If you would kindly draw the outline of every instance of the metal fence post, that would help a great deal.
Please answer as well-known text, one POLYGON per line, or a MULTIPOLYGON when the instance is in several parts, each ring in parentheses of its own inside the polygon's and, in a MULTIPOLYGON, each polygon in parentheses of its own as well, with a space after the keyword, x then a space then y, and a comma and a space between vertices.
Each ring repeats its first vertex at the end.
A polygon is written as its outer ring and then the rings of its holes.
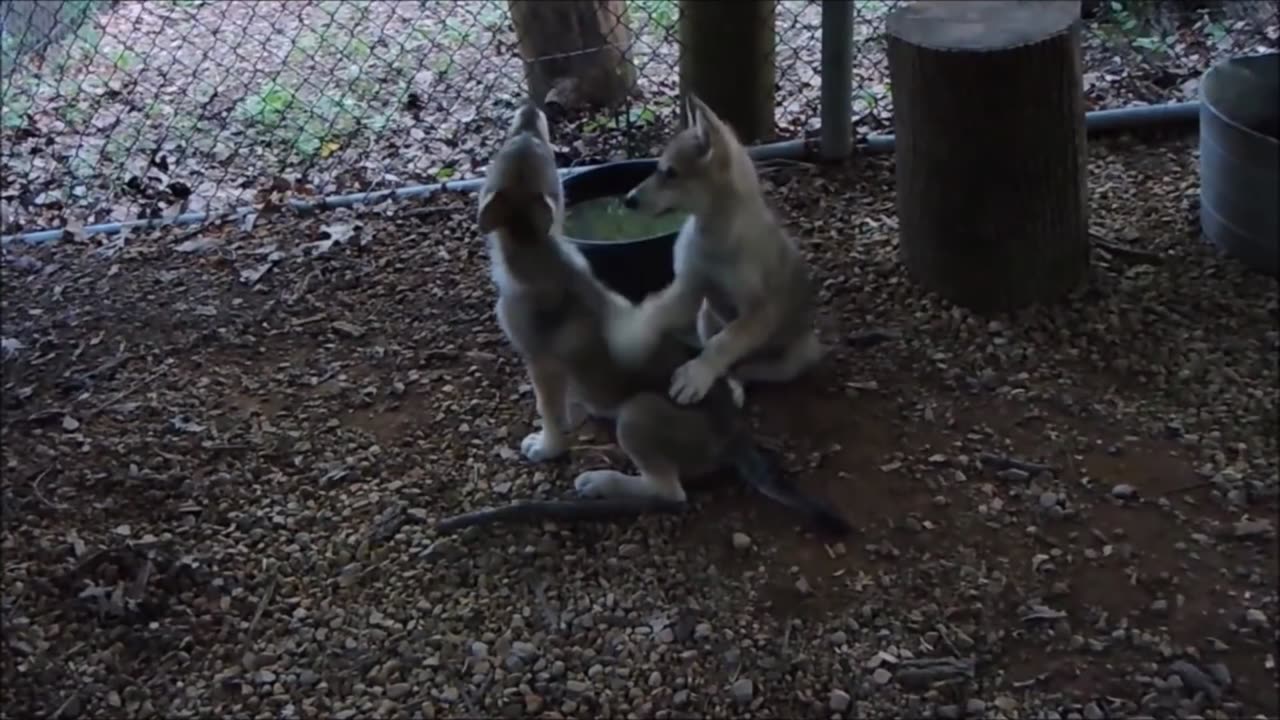
POLYGON ((820 153, 823 160, 839 160, 851 155, 853 143, 852 110, 852 45, 854 6, 853 0, 823 0, 821 6, 821 120, 820 153))

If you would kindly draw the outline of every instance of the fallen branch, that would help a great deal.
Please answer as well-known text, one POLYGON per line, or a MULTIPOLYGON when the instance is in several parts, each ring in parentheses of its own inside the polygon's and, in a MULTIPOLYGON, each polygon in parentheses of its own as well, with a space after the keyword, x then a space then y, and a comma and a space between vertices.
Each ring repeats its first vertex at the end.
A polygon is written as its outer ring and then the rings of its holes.
POLYGON ((154 371, 141 378, 131 385, 89 411, 88 417, 93 417, 100 413, 104 410, 114 405, 127 396, 145 385, 149 385, 154 380, 169 369, 169 364, 166 362, 154 371))
POLYGON ((246 633, 246 640, 248 645, 252 646, 254 633, 257 625, 267 606, 270 602, 274 594, 278 579, 278 574, 273 572, 272 576, 265 591, 259 601, 246 633))
POLYGON ((1094 231, 1090 231, 1089 235, 1094 245, 1113 256, 1124 258, 1151 265, 1158 265, 1164 263, 1164 257, 1160 254, 1143 250, 1127 245, 1115 242, 1102 237, 1094 231))
POLYGON ((886 329, 872 329, 866 331, 849 335, 846 341, 850 346, 859 349, 864 349, 889 341, 900 339, 900 334, 895 331, 886 329))
POLYGON ((939 682, 971 678, 975 675, 973 661, 954 658, 926 658, 905 660, 900 663, 894 677, 899 684, 914 688, 923 688, 939 682))
POLYGON ((1057 474, 1057 469, 1052 466, 984 452, 977 455, 984 465, 989 464, 1000 470, 1009 469, 1017 469, 1031 474, 1042 473, 1057 474))
POLYGON ((65 505, 53 502, 44 496, 40 489, 40 483, 44 478, 54 467, 48 466, 35 477, 32 482, 32 489, 33 493, 41 502, 50 507, 58 510, 65 509, 65 505))

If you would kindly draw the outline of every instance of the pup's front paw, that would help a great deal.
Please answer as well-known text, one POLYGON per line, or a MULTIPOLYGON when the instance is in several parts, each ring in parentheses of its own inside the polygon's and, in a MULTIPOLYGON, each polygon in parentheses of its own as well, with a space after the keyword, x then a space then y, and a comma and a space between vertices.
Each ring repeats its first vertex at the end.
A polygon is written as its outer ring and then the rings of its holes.
POLYGON ((670 397, 680 404, 691 404, 700 401, 709 391, 717 379, 717 372, 707 361, 700 357, 685 363, 677 369, 673 375, 670 390, 670 397))
POLYGON ((626 476, 616 470, 593 470, 583 472, 576 477, 574 483, 576 491, 584 497, 597 498, 615 497, 623 494, 626 476))
POLYGON ((546 429, 526 435, 521 444, 521 451, 526 458, 533 462, 544 462, 555 458, 563 454, 569 449, 567 440, 562 433, 548 433, 546 429))

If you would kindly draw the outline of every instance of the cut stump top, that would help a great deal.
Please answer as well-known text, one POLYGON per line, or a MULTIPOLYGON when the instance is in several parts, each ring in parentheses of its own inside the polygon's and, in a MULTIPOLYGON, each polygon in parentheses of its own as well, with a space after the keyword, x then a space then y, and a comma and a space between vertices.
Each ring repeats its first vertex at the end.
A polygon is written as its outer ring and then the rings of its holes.
POLYGON ((1037 42, 1067 30, 1080 16, 1081 0, 919 0, 896 8, 887 19, 887 33, 913 45, 937 50, 992 51, 1012 48, 1037 42))

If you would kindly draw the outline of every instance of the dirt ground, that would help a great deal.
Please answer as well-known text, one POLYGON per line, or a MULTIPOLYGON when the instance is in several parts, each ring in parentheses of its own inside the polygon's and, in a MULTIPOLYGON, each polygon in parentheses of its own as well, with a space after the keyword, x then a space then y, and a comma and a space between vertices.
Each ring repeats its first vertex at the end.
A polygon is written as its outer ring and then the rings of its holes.
POLYGON ((587 425, 569 461, 533 467, 518 456, 519 439, 535 426, 532 394, 492 317, 493 294, 469 195, 309 218, 270 215, 242 225, 4 251, 4 712, 5 716, 244 717, 900 717, 1276 717, 1277 285, 1219 257, 1197 237, 1194 140, 1094 142, 1089 170, 1095 231, 1122 248, 1094 254, 1095 276, 1069 303, 983 320, 920 293, 897 262, 891 159, 862 159, 838 170, 791 166, 765 171, 770 193, 813 264, 822 288, 822 332, 833 353, 814 375, 787 387, 753 387, 748 402, 762 440, 783 452, 785 470, 804 486, 832 497, 858 528, 846 543, 829 546, 799 531, 790 515, 729 483, 698 487, 692 513, 601 526, 513 528, 438 538, 431 525, 443 516, 520 497, 564 495, 578 470, 620 461, 605 432, 587 425), (883 343, 852 342, 871 328, 885 331, 883 343))

